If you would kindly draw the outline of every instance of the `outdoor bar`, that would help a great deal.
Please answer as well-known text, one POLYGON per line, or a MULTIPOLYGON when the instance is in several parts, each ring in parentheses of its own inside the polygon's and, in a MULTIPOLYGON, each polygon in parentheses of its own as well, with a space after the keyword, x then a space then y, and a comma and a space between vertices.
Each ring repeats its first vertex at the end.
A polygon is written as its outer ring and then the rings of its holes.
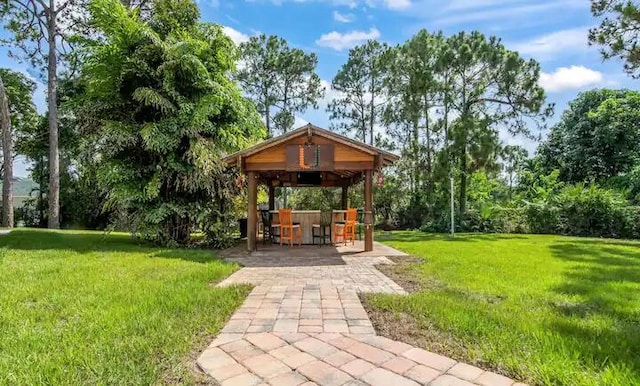
POLYGON ((330 222, 332 228, 340 221, 344 222, 352 215, 351 223, 355 221, 355 209, 347 208, 348 188, 364 180, 364 206, 361 219, 364 230, 364 251, 373 251, 373 173, 396 161, 399 157, 391 153, 318 127, 309 124, 278 137, 272 138, 251 147, 225 157, 224 161, 228 167, 234 167, 246 175, 248 192, 247 251, 253 251, 258 247, 256 242, 258 227, 262 215, 268 215, 268 227, 277 224, 282 232, 284 228, 292 228, 293 236, 299 236, 290 244, 313 244, 311 228, 321 220, 322 212, 318 210, 294 210, 290 212, 285 208, 285 219, 281 218, 283 212, 275 210, 275 188, 280 187, 294 188, 317 187, 330 187, 341 188, 341 210, 332 210, 330 222), (264 214, 258 210, 257 199, 258 185, 265 185, 268 192, 268 208, 264 214))
MULTIPOLYGON (((301 228, 302 244, 307 245, 314 244, 312 230, 314 224, 319 224, 321 219, 321 210, 294 210, 292 212, 292 218, 293 222, 299 223, 301 228)), ((332 220, 331 225, 332 230, 335 226, 336 222, 345 220, 346 210, 332 210, 332 220)), ((270 210, 272 217, 273 223, 279 223, 279 210, 270 210)))

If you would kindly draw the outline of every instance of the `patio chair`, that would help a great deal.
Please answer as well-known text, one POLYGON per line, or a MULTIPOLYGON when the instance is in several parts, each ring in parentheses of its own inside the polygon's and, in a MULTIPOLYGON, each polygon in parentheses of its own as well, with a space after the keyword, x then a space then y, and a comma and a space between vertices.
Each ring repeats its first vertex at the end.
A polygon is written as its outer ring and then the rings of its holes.
POLYGON ((321 241, 319 245, 321 246, 325 244, 328 237, 329 243, 330 245, 332 238, 332 226, 331 228, 333 212, 331 211, 322 211, 320 215, 320 219, 318 223, 312 223, 312 242, 315 246, 315 240, 320 239, 321 241), (328 228, 328 233, 326 232, 328 228))
POLYGON ((355 229, 357 217, 357 211, 354 207, 349 209, 347 209, 345 219, 344 221, 336 221, 334 227, 334 233, 335 237, 334 242, 337 246, 340 238, 345 245, 346 245, 349 240, 354 244, 355 242, 355 229))
POLYGON ((280 224, 276 222, 273 222, 273 217, 272 213, 268 210, 261 210, 260 213, 261 220, 263 227, 263 244, 265 244, 268 238, 271 243, 275 242, 275 238, 279 236, 280 232, 279 233, 280 224), (278 232, 273 232, 278 229, 278 232))
POLYGON ((280 245, 282 246, 284 241, 288 241, 289 245, 293 246, 295 238, 297 232, 298 245, 301 246, 302 236, 302 232, 300 224, 292 221, 292 209, 279 209, 280 235, 280 245))

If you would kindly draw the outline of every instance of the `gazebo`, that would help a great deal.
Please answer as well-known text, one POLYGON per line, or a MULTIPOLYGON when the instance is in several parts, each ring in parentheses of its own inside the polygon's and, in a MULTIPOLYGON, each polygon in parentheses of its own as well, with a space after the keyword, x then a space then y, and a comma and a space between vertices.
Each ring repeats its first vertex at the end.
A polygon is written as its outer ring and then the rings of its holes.
POLYGON ((248 186, 248 224, 247 249, 252 252, 256 245, 257 223, 257 188, 259 183, 268 186, 269 210, 275 210, 275 187, 342 187, 342 208, 346 210, 348 188, 364 179, 364 193, 365 199, 364 216, 365 238, 364 247, 365 251, 373 251, 373 174, 400 158, 396 155, 310 124, 308 124, 283 135, 269 139, 253 146, 225 157, 224 161, 228 167, 235 167, 247 176, 248 186))

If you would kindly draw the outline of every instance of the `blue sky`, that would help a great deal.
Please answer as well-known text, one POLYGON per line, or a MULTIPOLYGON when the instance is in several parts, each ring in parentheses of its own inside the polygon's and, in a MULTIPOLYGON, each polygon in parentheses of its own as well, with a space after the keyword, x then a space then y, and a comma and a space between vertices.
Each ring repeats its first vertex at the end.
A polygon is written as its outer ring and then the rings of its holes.
MULTIPOLYGON (((220 23, 236 43, 244 41, 250 36, 261 33, 278 35, 288 40, 291 45, 317 54, 319 59, 317 72, 327 86, 339 68, 347 59, 348 49, 372 37, 394 45, 405 41, 422 28, 432 31, 442 30, 447 35, 463 30, 479 30, 485 34, 499 36, 508 48, 516 50, 525 57, 533 57, 541 63, 543 72, 541 82, 547 93, 548 102, 556 103, 556 120, 567 105, 580 91, 598 87, 607 87, 639 89, 640 82, 626 76, 619 61, 603 62, 596 48, 587 45, 587 30, 598 23, 589 12, 589 0, 452 0, 447 2, 432 0, 198 0, 203 21, 220 23)), ((329 123, 324 108, 332 93, 329 89, 319 109, 301 114, 297 123, 311 122, 326 128, 329 123)), ((6 50, 0 48, 0 66, 33 73, 27 67, 6 56, 6 50)), ((504 135, 503 142, 523 145, 532 152, 537 144, 529 141, 504 135)), ((35 99, 40 111, 45 110, 44 86, 40 85, 35 99)), ((26 175, 23 163, 16 166, 16 175, 26 175)))
MULTIPOLYGON (((588 0, 453 0, 449 1, 425 0, 246 0, 224 1, 201 0, 199 4, 204 18, 225 25, 229 35, 239 43, 255 33, 277 34, 287 39, 293 46, 314 52, 319 56, 318 75, 329 84, 339 68, 347 59, 349 49, 371 37, 394 45, 404 42, 422 28, 432 31, 442 30, 447 35, 462 31, 479 30, 485 34, 499 36, 508 48, 518 51, 525 57, 533 57, 541 63, 543 72, 541 82, 547 92, 548 101, 556 104, 556 120, 569 102, 581 91, 597 87, 613 87, 638 88, 639 82, 627 77, 618 61, 603 62, 596 47, 588 47, 587 36, 589 28, 599 23, 591 15, 588 0)), ((301 118, 321 126, 328 126, 328 119, 323 107, 331 96, 330 91, 320 109, 302 114, 301 118)), ((506 134, 502 136, 503 142, 524 145, 532 154, 537 144, 521 138, 512 138, 506 134)))

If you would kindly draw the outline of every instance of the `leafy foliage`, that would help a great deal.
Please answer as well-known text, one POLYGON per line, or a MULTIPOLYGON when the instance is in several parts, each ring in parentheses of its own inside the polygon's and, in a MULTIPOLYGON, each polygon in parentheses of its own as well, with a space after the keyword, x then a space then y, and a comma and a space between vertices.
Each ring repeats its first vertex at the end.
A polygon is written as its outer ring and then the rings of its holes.
POLYGON ((21 139, 22 133, 30 131, 38 124, 39 118, 33 100, 33 94, 36 87, 35 82, 23 74, 9 69, 0 68, 0 73, 8 98, 12 130, 17 140, 21 139))
POLYGON ((240 45, 242 65, 237 76, 242 85, 245 92, 252 98, 264 119, 268 137, 271 137, 274 128, 281 133, 285 133, 292 128, 295 121, 295 114, 303 112, 309 107, 318 107, 317 102, 324 94, 324 89, 318 76, 315 71, 317 64, 317 56, 312 53, 308 54, 299 49, 291 48, 285 40, 276 36, 263 35, 251 37, 249 41, 240 45), (277 109, 274 115, 271 109, 277 109))
POLYGON ((540 159, 546 170, 559 169, 561 180, 574 183, 585 181, 604 183, 610 178, 629 171, 639 161, 640 147, 640 128, 637 124, 640 120, 640 93, 633 91, 604 89, 588 91, 580 94, 563 114, 560 121, 551 129, 548 140, 540 146, 540 159))
POLYGON ((332 89, 338 93, 338 97, 334 98, 328 105, 327 110, 330 114, 330 119, 334 121, 332 129, 347 133, 352 133, 361 141, 367 143, 367 135, 369 139, 368 144, 374 145, 374 128, 381 122, 384 104, 383 94, 384 66, 384 56, 387 49, 386 45, 374 40, 371 40, 350 50, 348 59, 335 76, 332 82, 332 89))
POLYGON ((591 43, 603 46, 601 51, 603 58, 608 59, 616 57, 624 60, 624 68, 626 72, 636 78, 640 77, 640 47, 638 43, 640 36, 640 5, 637 1, 631 0, 591 0, 591 10, 594 16, 599 17, 604 17, 599 26, 590 30, 589 35, 589 39, 591 43))
POLYGON ((500 130, 530 138, 534 137, 533 125, 544 127, 546 119, 552 112, 552 106, 546 106, 544 91, 538 84, 540 69, 538 63, 532 60, 527 61, 503 46, 498 38, 485 36, 478 32, 456 34, 448 37, 440 33, 432 33, 422 30, 402 45, 388 49, 379 43, 368 42, 351 50, 348 61, 334 78, 333 88, 339 93, 329 106, 334 128, 348 132, 358 139, 365 139, 365 133, 381 122, 386 128, 386 142, 381 139, 375 143, 398 149, 403 157, 391 173, 397 175, 394 196, 403 198, 383 205, 386 223, 404 227, 443 230, 449 228, 450 176, 456 179, 457 211, 463 222, 463 229, 477 223, 472 217, 492 215, 487 206, 477 209, 465 219, 470 194, 468 179, 476 172, 485 173, 489 180, 499 180, 503 160, 513 186, 525 156, 520 149, 503 147, 498 134, 500 130))
POLYGON ((237 49, 219 26, 198 22, 199 14, 194 3, 187 0, 158 0, 155 4, 155 12, 147 24, 115 0, 94 0, 90 8, 94 23, 104 37, 87 46, 86 61, 81 74, 87 93, 82 99, 85 116, 93 125, 97 137, 95 154, 100 160, 96 178, 106 194, 105 209, 116 211, 132 229, 161 243, 186 243, 195 227, 215 223, 221 220, 213 209, 222 209, 237 188, 219 160, 222 155, 243 148, 262 135, 259 118, 253 105, 242 97, 239 89, 229 76, 234 71, 237 49))

